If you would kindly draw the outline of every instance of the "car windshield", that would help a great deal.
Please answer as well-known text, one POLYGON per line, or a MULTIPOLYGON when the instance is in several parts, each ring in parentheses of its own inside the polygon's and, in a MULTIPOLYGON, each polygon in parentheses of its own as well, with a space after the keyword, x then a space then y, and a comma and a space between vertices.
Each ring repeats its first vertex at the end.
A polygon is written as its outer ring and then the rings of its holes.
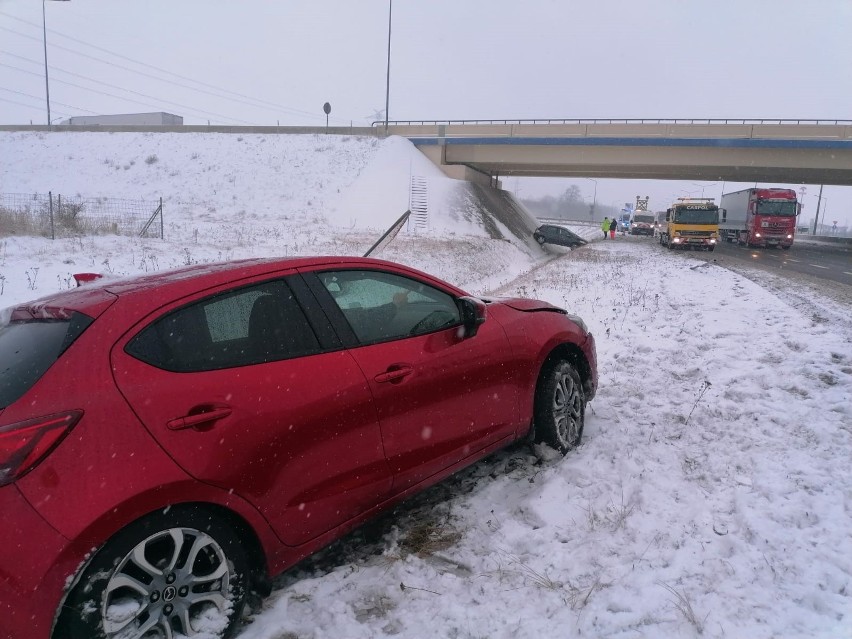
POLYGON ((0 320, 0 409, 7 407, 18 399, 43 375, 65 350, 85 329, 93 321, 89 317, 80 313, 73 313, 69 319, 44 319, 10 320, 10 313, 5 311, 6 322, 0 320))
POLYGON ((638 222, 639 223, 646 223, 650 224, 654 222, 654 217, 651 215, 636 215, 633 219, 634 223, 638 222))
POLYGON ((718 208, 675 208, 674 220, 676 223, 687 224, 718 224, 718 208))
POLYGON ((761 200, 758 204, 757 212, 761 215, 770 215, 795 217, 797 212, 796 202, 787 200, 781 201, 761 200))

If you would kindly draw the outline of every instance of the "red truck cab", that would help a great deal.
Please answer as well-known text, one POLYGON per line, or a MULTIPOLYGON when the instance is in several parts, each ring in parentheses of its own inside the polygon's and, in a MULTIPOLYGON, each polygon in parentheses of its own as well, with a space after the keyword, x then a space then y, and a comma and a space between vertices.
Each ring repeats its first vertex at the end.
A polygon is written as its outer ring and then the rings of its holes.
POLYGON ((778 188, 750 188, 726 194, 721 197, 720 209, 721 216, 719 228, 720 237, 724 237, 729 242, 737 241, 741 245, 752 247, 780 247, 787 250, 793 245, 797 217, 801 209, 794 190, 778 188))

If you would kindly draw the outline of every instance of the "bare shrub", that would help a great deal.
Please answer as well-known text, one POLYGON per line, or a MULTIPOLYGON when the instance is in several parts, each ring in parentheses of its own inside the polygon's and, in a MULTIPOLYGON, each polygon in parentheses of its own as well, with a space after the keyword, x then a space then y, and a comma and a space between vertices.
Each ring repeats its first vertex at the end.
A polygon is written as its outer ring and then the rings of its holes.
POLYGON ((40 224, 36 215, 30 210, 15 210, 4 207, 0 207, 0 235, 9 236, 30 236, 45 235, 44 226, 40 224))
POLYGON ((85 210, 85 205, 81 202, 60 201, 56 209, 55 216, 57 224, 71 230, 77 230, 79 226, 79 216, 85 210))
POLYGON ((657 582, 658 585, 664 588, 675 597, 671 602, 675 607, 683 616, 687 622, 691 624, 699 634, 703 634, 705 627, 705 623, 709 613, 700 619, 698 615, 693 608, 691 603, 687 596, 682 592, 677 591, 674 587, 668 585, 662 582, 657 582))

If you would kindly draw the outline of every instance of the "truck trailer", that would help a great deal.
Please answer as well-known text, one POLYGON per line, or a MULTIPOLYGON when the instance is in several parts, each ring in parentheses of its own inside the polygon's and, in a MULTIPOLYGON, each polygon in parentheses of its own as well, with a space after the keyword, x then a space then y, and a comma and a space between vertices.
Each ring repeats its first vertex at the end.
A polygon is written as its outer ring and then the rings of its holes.
POLYGON ((797 217, 800 211, 795 190, 778 188, 750 188, 722 195, 720 205, 720 236, 731 242, 736 241, 741 245, 752 247, 780 247, 788 250, 793 244, 797 217))

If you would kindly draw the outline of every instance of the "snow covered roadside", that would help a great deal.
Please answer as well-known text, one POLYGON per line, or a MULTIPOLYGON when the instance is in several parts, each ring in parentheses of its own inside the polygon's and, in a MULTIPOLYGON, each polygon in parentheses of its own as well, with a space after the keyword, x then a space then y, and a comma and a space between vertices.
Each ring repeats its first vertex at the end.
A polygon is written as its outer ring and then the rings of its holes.
POLYGON ((538 458, 523 447, 497 455, 446 482, 384 521, 384 537, 372 540, 363 530, 288 576, 239 639, 409 637, 832 637, 852 637, 852 480, 848 471, 852 440, 852 326, 818 323, 741 276, 681 254, 671 254, 650 243, 599 242, 541 268, 495 293, 540 296, 582 315, 598 338, 602 390, 588 411, 584 446, 563 460, 541 451, 538 458))

